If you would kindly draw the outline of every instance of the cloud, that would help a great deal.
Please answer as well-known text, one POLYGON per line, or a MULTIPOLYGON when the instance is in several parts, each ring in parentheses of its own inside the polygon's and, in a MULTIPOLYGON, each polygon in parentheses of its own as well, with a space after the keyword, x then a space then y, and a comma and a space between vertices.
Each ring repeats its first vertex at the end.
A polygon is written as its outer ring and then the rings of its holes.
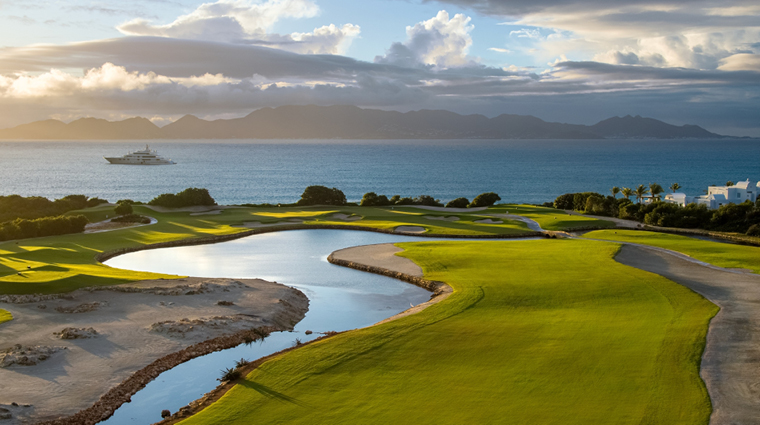
POLYGON ((723 59, 720 62, 719 70, 728 71, 753 71, 760 72, 760 54, 754 54, 742 53, 730 56, 723 59))
POLYGON ((461 14, 456 14, 452 19, 445 10, 441 10, 435 17, 406 28, 407 39, 404 43, 397 42, 392 44, 384 56, 376 56, 375 63, 391 64, 408 67, 412 67, 420 65, 429 65, 438 68, 445 68, 467 66, 475 64, 474 60, 467 55, 472 43, 470 33, 475 27, 470 24, 471 18, 461 14))
POLYGON ((491 47, 486 50, 497 52, 500 53, 511 53, 511 51, 507 49, 503 48, 502 48, 491 47))
POLYGON ((254 2, 243 0, 219 0, 213 3, 204 3, 191 13, 179 17, 169 24, 158 25, 144 19, 135 19, 118 26, 117 29, 124 34, 132 36, 146 36, 265 45, 299 53, 330 54, 344 54, 354 38, 360 34, 359 25, 347 24, 340 26, 332 24, 317 28, 312 32, 286 34, 282 35, 268 33, 273 25, 283 19, 296 19, 316 17, 321 9, 311 0, 268 0, 264 2, 254 2))

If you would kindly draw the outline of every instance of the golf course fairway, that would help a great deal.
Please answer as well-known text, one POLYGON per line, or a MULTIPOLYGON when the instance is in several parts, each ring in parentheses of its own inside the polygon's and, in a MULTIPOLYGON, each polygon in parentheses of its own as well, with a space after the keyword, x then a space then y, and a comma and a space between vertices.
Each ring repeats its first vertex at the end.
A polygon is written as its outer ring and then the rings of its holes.
POLYGON ((698 372, 709 321, 717 312, 717 307, 690 290, 661 277, 614 262, 619 245, 609 242, 567 239, 555 240, 402 243, 403 255, 422 267, 427 279, 443 281, 454 287, 453 295, 419 313, 375 326, 343 333, 275 357, 250 373, 215 403, 181 423, 185 425, 212 424, 353 424, 362 423, 405 424, 428 423, 442 424, 493 423, 526 424, 708 424, 712 404, 698 372))

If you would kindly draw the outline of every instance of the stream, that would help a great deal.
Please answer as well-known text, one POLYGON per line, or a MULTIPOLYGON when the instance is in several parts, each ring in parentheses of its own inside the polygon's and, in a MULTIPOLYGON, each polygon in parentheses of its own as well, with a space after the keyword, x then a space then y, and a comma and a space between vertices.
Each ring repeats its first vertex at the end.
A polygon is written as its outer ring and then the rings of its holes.
POLYGON ((244 358, 252 361, 294 345, 295 339, 305 342, 320 336, 319 332, 348 330, 369 326, 427 300, 431 297, 428 291, 401 281, 330 264, 325 258, 334 251, 353 246, 384 243, 443 240, 438 238, 415 237, 359 231, 314 229, 267 233, 216 244, 179 247, 140 251, 116 257, 106 262, 110 267, 160 273, 216 278, 260 278, 294 287, 306 294, 310 301, 309 310, 303 320, 296 325, 293 332, 274 332, 262 342, 244 345, 198 357, 163 373, 118 409, 111 418, 99 423, 110 425, 133 424, 145 425, 161 421, 160 412, 166 408, 173 413, 217 386, 222 369, 234 366, 234 361, 244 358), (310 336, 304 333, 308 330, 314 331, 310 336))

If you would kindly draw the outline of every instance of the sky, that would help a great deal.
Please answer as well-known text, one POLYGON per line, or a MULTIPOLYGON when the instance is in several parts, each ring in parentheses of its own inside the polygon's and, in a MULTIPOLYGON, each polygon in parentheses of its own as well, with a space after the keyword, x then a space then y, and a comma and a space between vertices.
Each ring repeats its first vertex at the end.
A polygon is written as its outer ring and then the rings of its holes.
POLYGON ((117 120, 140 115, 162 126, 188 113, 207 119, 240 117, 258 108, 293 104, 346 105, 391 110, 445 109, 464 114, 481 114, 491 117, 503 114, 533 115, 545 120, 589 125, 612 116, 641 115, 676 124, 696 124, 722 134, 760 137, 760 3, 756 0, 381 0, 222 0, 207 2, 179 0, 88 1, 84 0, 0 0, 0 129, 50 117, 68 122, 81 116, 117 120))

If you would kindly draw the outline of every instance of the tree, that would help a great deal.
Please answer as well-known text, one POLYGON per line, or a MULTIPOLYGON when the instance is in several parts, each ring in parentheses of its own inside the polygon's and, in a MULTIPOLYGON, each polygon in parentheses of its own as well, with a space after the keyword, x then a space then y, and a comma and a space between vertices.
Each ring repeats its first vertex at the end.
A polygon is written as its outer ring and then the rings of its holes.
POLYGON ((633 195, 633 191, 629 188, 625 187, 621 189, 621 194, 627 199, 631 199, 629 198, 633 195))
POLYGON ((564 194, 557 197, 553 203, 554 208, 558 209, 567 210, 572 210, 574 206, 573 201, 574 203, 574 199, 575 193, 567 193, 569 194, 564 194))
POLYGON ((440 200, 436 199, 431 196, 427 195, 421 195, 413 199, 415 205, 429 206, 442 207, 443 205, 440 200))
POLYGON ((133 208, 131 204, 129 203, 123 202, 125 203, 118 203, 114 210, 116 214, 121 216, 133 214, 133 208))
POLYGON ((649 187, 652 197, 654 201, 659 201, 660 199, 660 194, 665 192, 664 191, 664 190, 661 185, 660 185, 656 183, 650 183, 649 187))
POLYGON ((621 189, 619 187, 615 186, 610 190, 613 196, 613 198, 616 198, 616 195, 621 192, 621 189))
POLYGON ((374 192, 365 193, 360 203, 360 206, 386 206, 390 204, 388 198, 384 195, 378 195, 374 192))
POLYGON ((447 208, 465 208, 469 205, 470 201, 467 198, 461 197, 448 202, 446 205, 447 208))
POLYGON ((672 183, 674 184, 670 185, 669 189, 674 193, 681 188, 680 184, 676 183, 672 183))
POLYGON ((324 186, 315 185, 313 186, 308 186, 304 191, 300 199, 296 204, 302 206, 309 205, 334 205, 341 206, 346 204, 346 198, 343 192, 336 188, 328 188, 324 186))
POLYGON ((475 197, 473 201, 469 204, 468 208, 479 207, 485 207, 494 205, 496 201, 502 200, 497 193, 491 192, 486 192, 488 193, 483 193, 475 197))
POLYGON ((649 193, 649 189, 642 184, 643 185, 639 185, 634 191, 635 196, 636 194, 637 202, 640 204, 647 193, 649 193))
POLYGON ((188 188, 176 194, 162 194, 153 199, 148 203, 149 205, 160 206, 170 208, 178 208, 192 206, 211 206, 216 205, 215 201, 210 195, 207 189, 195 188, 188 188))
POLYGON ((726 183, 726 187, 727 185, 729 187, 734 186, 734 182, 730 181, 729 181, 727 182, 726 183))

